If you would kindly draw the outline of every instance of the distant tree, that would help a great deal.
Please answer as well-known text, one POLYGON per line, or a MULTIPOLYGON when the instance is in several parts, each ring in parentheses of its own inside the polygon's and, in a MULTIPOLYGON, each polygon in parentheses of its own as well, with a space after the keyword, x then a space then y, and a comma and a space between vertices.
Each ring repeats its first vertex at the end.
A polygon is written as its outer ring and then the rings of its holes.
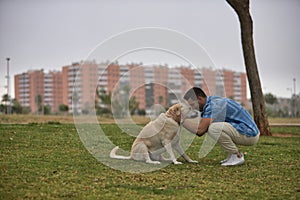
POLYGON ((254 116, 254 119, 260 131, 260 135, 271 135, 268 119, 266 112, 265 103, 258 71, 255 54, 253 38, 253 23, 252 18, 250 14, 249 7, 249 0, 226 0, 230 6, 234 9, 237 14, 239 18, 240 25, 241 31, 241 38, 244 58, 248 80, 250 88, 251 97, 254 116))
POLYGON ((73 109, 73 114, 77 115, 78 113, 77 107, 79 102, 80 98, 77 92, 75 90, 72 95, 72 99, 73 109))
POLYGON ((10 102, 10 96, 8 94, 4 94, 2 97, 1 104, 1 112, 6 113, 7 115, 8 111, 8 106, 10 102))
POLYGON ((145 109, 139 109, 138 111, 138 115, 146 115, 146 113, 145 109))
POLYGON ((42 113, 43 114, 44 113, 43 108, 44 110, 44 106, 41 104, 43 104, 43 100, 41 95, 39 94, 35 96, 35 103, 37 107, 37 112, 36 110, 37 114, 42 113))
POLYGON ((95 93, 95 97, 94 104, 95 102, 94 106, 95 105, 96 114, 100 114, 101 109, 100 104, 100 93, 98 89, 98 88, 97 86, 95 93))
POLYGON ((0 113, 6 113, 6 109, 7 110, 5 105, 1 103, 0 106, 0 113))
POLYGON ((82 111, 83 114, 89 114, 90 112, 90 106, 89 102, 86 102, 84 106, 84 109, 82 111))
POLYGON ((129 110, 131 115, 133 115, 138 108, 139 106, 139 102, 136 101, 136 97, 134 96, 130 98, 129 103, 129 110))
POLYGON ((66 113, 69 111, 69 107, 68 106, 64 104, 60 104, 59 107, 59 112, 66 113))
POLYGON ((138 102, 136 101, 136 97, 131 97, 133 98, 129 99, 130 88, 128 84, 125 84, 121 86, 121 89, 115 89, 112 96, 111 101, 112 113, 115 117, 120 118, 124 118, 122 117, 129 116, 131 112, 133 114, 138 107, 138 102))
POLYGON ((10 100, 10 96, 8 94, 4 94, 2 97, 2 101, 1 102, 5 104, 6 106, 10 100))
MULTIPOLYGON (((124 92, 125 96, 129 95, 127 96, 129 96, 130 90, 130 86, 127 84, 125 84, 122 88, 122 89, 124 92)), ((127 99, 128 99, 128 98, 127 97, 127 99)))
POLYGON ((131 113, 131 109, 133 113, 135 111, 135 107, 138 106, 136 100, 134 96, 134 99, 129 99, 130 93, 130 88, 129 84, 124 84, 121 88, 120 103, 122 107, 122 117, 131 115, 129 114, 131 113))
POLYGON ((124 94, 124 90, 122 91, 122 95, 119 89, 115 89, 111 98, 111 104, 112 112, 113 116, 117 118, 121 118, 128 114, 128 103, 126 108, 126 104, 124 96, 126 96, 126 94, 124 94))
POLYGON ((277 103, 277 99, 276 96, 272 95, 274 94, 268 93, 264 95, 264 100, 265 98, 266 103, 273 105, 273 104, 277 103))
POLYGON ((12 104, 13 104, 12 108, 12 112, 15 113, 19 114, 23 113, 23 108, 19 102, 15 99, 13 99, 12 104))
POLYGON ((153 97, 148 97, 150 98, 146 98, 146 103, 147 107, 149 107, 153 105, 154 104, 154 100, 153 97))
POLYGON ((114 99, 116 100, 113 100, 111 104, 113 108, 113 113, 114 117, 119 118, 123 117, 123 106, 121 105, 119 100, 118 99, 114 99))
POLYGON ((96 90, 95 107, 96 111, 97 109, 97 114, 106 114, 111 113, 111 94, 108 94, 104 88, 101 88, 96 90))
POLYGON ((107 107, 111 107, 111 94, 107 94, 105 90, 102 90, 102 92, 100 92, 100 95, 101 103, 107 106, 107 107))
POLYGON ((227 98, 234 100, 234 96, 232 95, 227 98))
POLYGON ((43 105, 43 112, 42 110, 43 114, 48 115, 52 114, 51 113, 51 107, 49 105, 45 105, 44 107, 43 105))
POLYGON ((164 97, 160 95, 158 98, 159 105, 160 104, 162 104, 164 100, 164 97))
POLYGON ((22 107, 22 114, 29 114, 31 112, 31 108, 26 106, 27 107, 22 107))

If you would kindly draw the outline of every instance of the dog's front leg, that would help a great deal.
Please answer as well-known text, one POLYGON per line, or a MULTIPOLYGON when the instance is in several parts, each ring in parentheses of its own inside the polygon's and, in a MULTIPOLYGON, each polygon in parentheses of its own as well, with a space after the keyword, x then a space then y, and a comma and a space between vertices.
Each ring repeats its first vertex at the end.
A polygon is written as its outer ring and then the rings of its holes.
POLYGON ((198 161, 194 160, 191 159, 184 151, 181 146, 179 142, 175 144, 174 147, 174 148, 186 161, 190 163, 198 163, 198 161))
POLYGON ((166 150, 170 156, 171 159, 174 164, 183 164, 180 162, 176 160, 178 159, 176 159, 174 154, 172 150, 172 148, 171 141, 167 141, 169 142, 166 142, 164 146, 166 150))

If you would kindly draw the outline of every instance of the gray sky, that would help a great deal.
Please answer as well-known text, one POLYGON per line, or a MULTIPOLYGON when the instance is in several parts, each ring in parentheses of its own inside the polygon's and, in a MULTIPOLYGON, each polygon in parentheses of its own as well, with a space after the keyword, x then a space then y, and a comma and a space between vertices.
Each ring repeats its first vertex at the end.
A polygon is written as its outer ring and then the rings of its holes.
MULTIPOLYGON (((178 31, 194 39, 203 46, 217 66, 238 71, 245 71, 240 40, 240 32, 238 19, 235 13, 225 0, 192 0, 188 1, 176 0, 153 1, 139 0, 106 0, 48 0, 0 0, 0 96, 6 93, 6 56, 11 58, 10 66, 11 84, 13 84, 13 75, 24 72, 30 69, 61 70, 62 66, 85 59, 88 55, 99 43, 120 32, 141 27, 161 27, 178 31)), ((251 12, 254 23, 254 36, 257 60, 264 93, 269 92, 279 97, 290 97, 291 93, 287 88, 293 88, 293 78, 296 78, 296 88, 298 94, 300 89, 300 68, 299 64, 300 48, 300 0, 251 0, 251 12)))

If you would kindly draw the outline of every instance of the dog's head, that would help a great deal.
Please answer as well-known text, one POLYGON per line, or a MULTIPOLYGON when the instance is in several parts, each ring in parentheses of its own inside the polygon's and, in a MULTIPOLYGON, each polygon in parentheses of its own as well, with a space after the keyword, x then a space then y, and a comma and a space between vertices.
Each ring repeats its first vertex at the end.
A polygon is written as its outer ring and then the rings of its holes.
POLYGON ((186 119, 193 118, 195 118, 199 116, 199 115, 198 111, 194 110, 186 103, 177 103, 179 104, 174 104, 174 105, 170 107, 166 113, 167 117, 169 117, 173 119, 179 124, 186 119))

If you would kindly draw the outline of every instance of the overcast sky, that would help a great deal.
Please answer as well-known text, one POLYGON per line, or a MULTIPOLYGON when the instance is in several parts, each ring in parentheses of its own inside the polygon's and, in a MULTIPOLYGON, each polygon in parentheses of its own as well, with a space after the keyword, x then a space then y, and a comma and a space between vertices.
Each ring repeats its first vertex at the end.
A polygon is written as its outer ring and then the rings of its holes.
MULTIPOLYGON (((0 96, 6 93, 6 58, 11 57, 10 65, 11 83, 13 85, 13 75, 24 72, 30 69, 61 70, 61 67, 79 61, 84 60, 95 47, 106 39, 123 31, 143 27, 160 27, 178 31, 194 39, 205 49, 217 67, 231 69, 237 71, 245 72, 240 39, 240 32, 238 19, 235 13, 225 0, 192 0, 188 1, 176 0, 151 1, 141 0, 62 0, 0 0, 0 96)), ((293 88, 293 78, 296 78, 296 89, 298 94, 300 87, 300 66, 299 62, 300 54, 300 0, 251 0, 251 12, 254 23, 254 36, 257 60, 264 93, 271 93, 279 97, 291 97, 291 92, 287 88, 293 88)))

